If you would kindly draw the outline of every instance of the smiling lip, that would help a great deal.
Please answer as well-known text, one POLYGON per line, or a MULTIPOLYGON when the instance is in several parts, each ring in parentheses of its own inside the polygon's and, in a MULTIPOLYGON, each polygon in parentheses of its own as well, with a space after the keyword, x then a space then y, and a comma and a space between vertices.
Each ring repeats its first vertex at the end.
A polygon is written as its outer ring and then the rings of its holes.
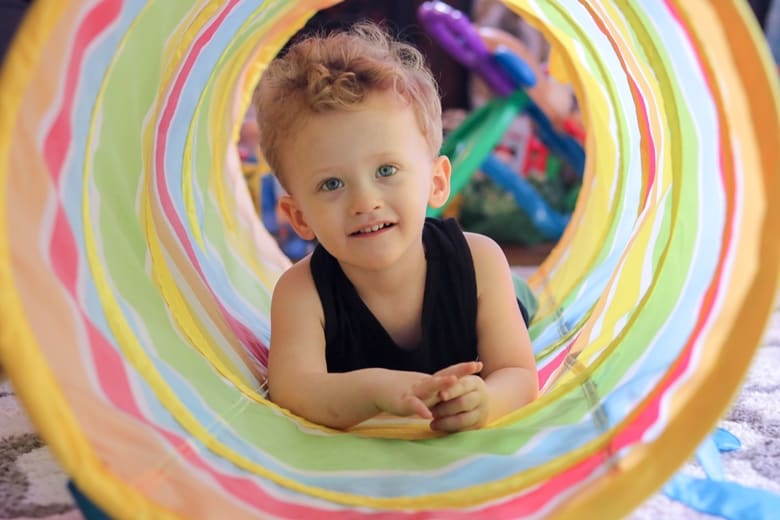
POLYGON ((384 222, 380 223, 367 226, 362 228, 350 234, 350 236, 357 237, 364 237, 373 236, 380 233, 385 231, 395 226, 395 224, 390 222, 384 222))

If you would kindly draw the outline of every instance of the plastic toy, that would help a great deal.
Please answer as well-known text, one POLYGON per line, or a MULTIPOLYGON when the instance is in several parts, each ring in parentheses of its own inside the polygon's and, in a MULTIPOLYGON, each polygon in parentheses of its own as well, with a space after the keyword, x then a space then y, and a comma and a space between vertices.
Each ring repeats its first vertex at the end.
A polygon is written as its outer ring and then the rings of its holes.
MULTIPOLYGON (((499 160, 490 155, 514 118, 523 110, 536 122, 539 138, 545 147, 565 158, 580 176, 584 168, 584 153, 581 146, 572 138, 556 131, 547 117, 527 95, 525 89, 534 87, 537 81, 535 72, 526 62, 503 45, 499 45, 491 52, 465 14, 442 2, 423 2, 418 11, 418 17, 427 30, 450 54, 480 77, 498 96, 479 109, 448 137, 441 150, 453 160, 452 197, 460 192, 478 169, 489 175, 500 176, 500 183, 515 195, 518 206, 524 209, 536 226, 548 240, 558 240, 569 217, 559 214, 519 175, 505 175, 506 167, 499 164, 499 160)), ((438 208, 429 210, 429 215, 440 215, 446 208, 438 208)), ((543 166, 536 163, 542 171, 547 170, 545 149, 543 166)), ((528 157, 525 166, 529 166, 532 158, 528 157)), ((529 148, 526 153, 535 151, 529 148)))

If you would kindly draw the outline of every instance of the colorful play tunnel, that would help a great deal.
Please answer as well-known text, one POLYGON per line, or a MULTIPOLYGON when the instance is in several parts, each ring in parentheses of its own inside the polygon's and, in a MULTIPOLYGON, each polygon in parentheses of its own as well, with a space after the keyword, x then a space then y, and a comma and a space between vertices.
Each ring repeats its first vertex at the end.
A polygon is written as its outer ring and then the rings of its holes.
POLYGON ((544 394, 538 401, 481 430, 438 438, 404 422, 374 424, 355 432, 332 431, 296 418, 263 398, 269 336, 269 297, 277 277, 289 263, 257 219, 244 184, 234 142, 254 85, 266 64, 307 19, 334 1, 208 1, 36 0, 3 65, 0 90, 0 359, 42 436, 84 496, 115 518, 415 518, 616 517, 627 513, 675 473, 728 407, 759 343, 776 294, 780 264, 780 97, 776 72, 746 3, 734 0, 676 0, 633 2, 610 0, 514 0, 506 2, 542 30, 560 56, 582 106, 587 128, 586 169, 580 198, 562 239, 530 281, 540 305, 531 330, 544 394))

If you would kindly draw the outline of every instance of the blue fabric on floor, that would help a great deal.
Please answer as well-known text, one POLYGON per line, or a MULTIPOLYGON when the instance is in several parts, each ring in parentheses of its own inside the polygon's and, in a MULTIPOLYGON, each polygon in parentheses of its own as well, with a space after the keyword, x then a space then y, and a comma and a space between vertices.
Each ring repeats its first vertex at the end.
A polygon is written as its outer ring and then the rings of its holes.
POLYGON ((765 490, 747 487, 731 482, 697 478, 683 473, 679 473, 663 487, 663 492, 667 497, 680 502, 700 512, 732 520, 767 520, 780 518, 780 496, 765 490))
POLYGON ((80 491, 73 481, 68 481, 68 488, 76 503, 86 520, 111 520, 111 517, 108 516, 80 491))
POLYGON ((733 451, 741 447, 739 439, 726 430, 719 428, 705 440, 697 450, 696 457, 708 478, 700 478, 678 472, 663 488, 664 495, 691 508, 704 513, 732 520, 759 520, 780 519, 780 496, 765 490, 745 486, 724 480, 724 473, 720 456, 721 452, 733 451))

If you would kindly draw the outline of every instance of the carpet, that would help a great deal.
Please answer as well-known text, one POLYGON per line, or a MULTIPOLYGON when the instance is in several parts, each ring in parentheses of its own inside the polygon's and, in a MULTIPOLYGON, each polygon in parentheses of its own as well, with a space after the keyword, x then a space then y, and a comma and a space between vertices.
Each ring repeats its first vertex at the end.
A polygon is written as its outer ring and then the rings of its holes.
MULTIPOLYGON (((763 345, 759 350, 737 399, 719 425, 738 437, 743 445, 740 449, 723 455, 723 464, 727 480, 764 489, 780 494, 780 376, 780 308, 776 308, 766 333, 763 345)), ((9 381, 1 381, 0 386, 0 519, 78 520, 82 518, 66 488, 67 479, 38 437, 18 402, 9 381)), ((713 517, 696 512, 658 493, 650 498, 629 516, 629 520, 684 519, 704 519, 713 517)), ((695 460, 684 465, 681 471, 698 476, 704 476, 695 460)))

